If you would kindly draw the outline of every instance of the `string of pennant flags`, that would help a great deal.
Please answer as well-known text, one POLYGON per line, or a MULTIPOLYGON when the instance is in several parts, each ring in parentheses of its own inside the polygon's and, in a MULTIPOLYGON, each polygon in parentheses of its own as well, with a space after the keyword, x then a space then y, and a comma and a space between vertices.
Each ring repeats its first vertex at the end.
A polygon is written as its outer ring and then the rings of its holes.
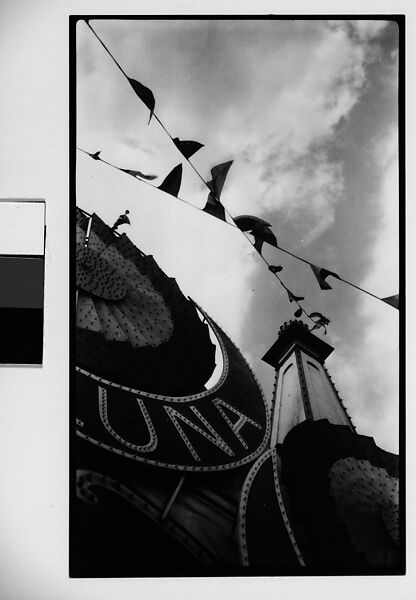
MULTIPOLYGON (((190 206, 222 221, 228 225, 238 228, 253 247, 278 282, 287 291, 289 302, 293 302, 298 306, 294 314, 298 319, 303 314, 313 322, 313 329, 323 328, 326 334, 326 326, 331 322, 325 316, 318 312, 308 313, 300 303, 304 298, 296 295, 287 287, 278 275, 284 267, 272 265, 266 260, 262 253, 263 244, 266 243, 310 266, 321 290, 329 290, 333 288, 326 279, 330 276, 399 310, 399 295, 382 298, 346 280, 333 271, 318 266, 278 245, 276 237, 271 229, 271 225, 262 219, 251 215, 232 216, 220 200, 225 181, 233 160, 214 166, 211 170, 211 181, 205 180, 189 159, 204 145, 202 143, 172 137, 155 112, 155 99, 151 90, 136 80, 129 77, 91 26, 87 19, 87 25, 124 76, 130 84, 134 92, 150 111, 149 124, 153 116, 210 192, 205 205, 202 209, 179 197, 182 178, 182 163, 178 164, 165 178, 161 184, 157 186, 151 183, 158 176, 145 174, 138 170, 127 169, 119 167, 103 159, 100 151, 91 153, 78 147, 78 149, 91 157, 133 177, 138 181, 171 195, 190 206), (247 234, 253 235, 253 243, 247 234), (230 218, 232 222, 227 221, 226 215, 230 218)), ((120 216, 113 226, 114 232, 121 224, 131 224, 128 217, 129 211, 120 216)))
MULTIPOLYGON (((277 245, 277 241, 274 235, 268 228, 269 224, 259 218, 247 215, 234 218, 234 223, 230 223, 225 218, 223 222, 227 225, 238 229, 244 233, 243 229, 249 227, 249 233, 253 233, 256 239, 254 243, 249 240, 251 245, 255 247, 259 255, 267 265, 269 269, 275 276, 288 295, 289 302, 294 302, 297 306, 294 316, 298 318, 303 314, 313 322, 314 328, 326 327, 330 321, 325 316, 320 313, 314 312, 309 314, 299 303, 305 298, 295 295, 284 283, 278 275, 279 272, 283 270, 283 267, 271 265, 261 254, 263 242, 269 242, 276 240, 275 247, 284 251, 286 251, 277 245), (263 239, 262 227, 262 223, 267 226, 263 239)), ((141 182, 175 197, 182 202, 199 211, 210 213, 179 197, 179 193, 181 181, 181 171, 176 167, 169 173, 160 186, 155 186, 149 182, 149 178, 155 179, 157 176, 145 175, 139 171, 121 168, 101 158, 101 152, 90 153, 83 149, 78 147, 78 150, 88 155, 95 160, 99 160, 105 164, 119 171, 132 175, 136 180, 141 182), (144 175, 143 179, 139 178, 144 175)), ((131 224, 128 216, 129 212, 127 209, 124 214, 120 215, 112 227, 114 232, 121 224, 131 224)), ((206 206, 210 206, 209 201, 206 206)))

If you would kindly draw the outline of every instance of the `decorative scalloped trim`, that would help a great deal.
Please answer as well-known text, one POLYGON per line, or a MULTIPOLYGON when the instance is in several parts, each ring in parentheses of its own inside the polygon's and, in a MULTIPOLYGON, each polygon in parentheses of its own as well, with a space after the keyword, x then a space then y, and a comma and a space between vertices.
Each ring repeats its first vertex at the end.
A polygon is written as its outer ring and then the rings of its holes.
MULTIPOLYGON (((168 396, 150 393, 112 382, 103 378, 97 376, 85 370, 80 367, 76 366, 76 370, 82 374, 106 385, 145 397, 164 401, 181 403, 188 402, 202 398, 203 398, 216 392, 224 383, 229 373, 229 362, 228 357, 224 343, 218 332, 221 329, 204 313, 205 316, 210 323, 221 349, 223 360, 223 368, 221 376, 215 385, 211 388, 200 393, 188 396, 168 396)), ((254 374, 249 366, 249 369, 255 380, 254 374)))

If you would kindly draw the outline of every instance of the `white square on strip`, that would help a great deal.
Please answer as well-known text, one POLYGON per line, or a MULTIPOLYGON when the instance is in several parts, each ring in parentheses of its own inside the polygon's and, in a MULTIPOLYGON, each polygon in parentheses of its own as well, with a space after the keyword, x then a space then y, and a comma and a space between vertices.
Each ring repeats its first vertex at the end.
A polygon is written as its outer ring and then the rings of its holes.
POLYGON ((45 215, 45 200, 8 199, 6 200, 0 199, 0 255, 44 255, 45 215))

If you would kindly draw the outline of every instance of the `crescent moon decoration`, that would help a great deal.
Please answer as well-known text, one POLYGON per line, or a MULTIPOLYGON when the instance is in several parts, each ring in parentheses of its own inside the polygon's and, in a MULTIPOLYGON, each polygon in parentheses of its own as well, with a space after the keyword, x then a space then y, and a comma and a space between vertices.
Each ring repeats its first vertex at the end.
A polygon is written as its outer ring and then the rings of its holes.
POLYGON ((205 471, 235 468, 256 458, 264 450, 270 427, 269 414, 261 389, 245 359, 229 338, 201 308, 183 296, 175 282, 161 271, 154 260, 138 250, 125 234, 118 236, 96 215, 92 215, 88 249, 83 248, 82 237, 89 219, 78 209, 77 216, 78 241, 77 270, 78 295, 77 310, 77 435, 94 445, 129 459, 159 466, 192 471, 205 471), (222 352, 222 372, 217 382, 209 389, 204 388, 215 367, 215 347, 210 338, 210 331, 215 337, 222 352))

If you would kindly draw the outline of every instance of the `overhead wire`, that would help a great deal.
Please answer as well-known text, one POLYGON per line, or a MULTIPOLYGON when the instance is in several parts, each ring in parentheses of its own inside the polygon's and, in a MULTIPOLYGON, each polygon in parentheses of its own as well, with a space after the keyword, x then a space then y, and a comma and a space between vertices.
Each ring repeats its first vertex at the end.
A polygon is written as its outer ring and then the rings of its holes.
MULTIPOLYGON (((171 196, 167 191, 161 189, 157 186, 145 180, 138 177, 133 177, 137 182, 142 183, 154 189, 171 196)), ((221 222, 237 230, 244 235, 244 236, 249 242, 254 249, 254 244, 248 237, 234 222, 224 221, 220 219, 221 222)), ((128 174, 125 170, 99 157, 94 159, 95 160, 100 161, 118 171, 128 174)), ((175 196, 176 199, 190 207, 195 209, 200 212, 204 212, 202 209, 178 196, 175 196)), ((293 296, 293 292, 289 289, 277 274, 278 273, 272 273, 287 293, 293 296)), ((292 300, 315 325, 315 320, 311 318, 305 308, 301 306, 297 300, 292 300)), ((257 253, 269 268, 271 265, 260 252, 256 251, 256 255, 257 253)), ((77 146, 77 149, 91 157, 93 155, 82 148, 77 146)), ((228 216, 232 219, 232 217, 224 207, 225 210, 228 216)), ((203 213, 214 217, 208 213, 203 213)), ((278 245, 277 249, 282 249, 278 245)))
MULTIPOLYGON (((241 232, 253 248, 255 245, 248 236, 248 234, 240 229, 235 222, 233 217, 224 204, 222 204, 206 181, 189 158, 180 152, 175 143, 172 135, 153 109, 152 115, 174 144, 177 149, 181 154, 181 158, 186 160, 199 178, 208 189, 217 202, 223 207, 225 212, 232 222, 220 220, 230 226, 237 228, 241 232)), ((125 78, 129 81, 129 77, 103 41, 101 39, 90 24, 89 20, 85 20, 87 25, 99 42, 116 65, 125 78)), ((385 302, 382 298, 349 281, 338 275, 337 279, 350 286, 376 299, 385 302)), ((284 289, 290 294, 293 294, 277 274, 269 269, 271 265, 261 253, 261 251, 256 252, 284 289)), ((277 249, 308 265, 313 266, 311 262, 278 245, 277 249)), ((315 324, 316 321, 310 317, 309 313, 301 306, 297 300, 293 299, 300 310, 315 324)), ((182 198, 175 196, 178 200, 184 203, 203 212, 205 212, 200 208, 182 198)), ((115 165, 99 157, 98 160, 120 171, 124 170, 115 165)), ((135 179, 152 187, 161 191, 158 187, 144 180, 135 177, 135 179)), ((80 148, 77 148, 88 155, 92 156, 90 153, 80 148)))

